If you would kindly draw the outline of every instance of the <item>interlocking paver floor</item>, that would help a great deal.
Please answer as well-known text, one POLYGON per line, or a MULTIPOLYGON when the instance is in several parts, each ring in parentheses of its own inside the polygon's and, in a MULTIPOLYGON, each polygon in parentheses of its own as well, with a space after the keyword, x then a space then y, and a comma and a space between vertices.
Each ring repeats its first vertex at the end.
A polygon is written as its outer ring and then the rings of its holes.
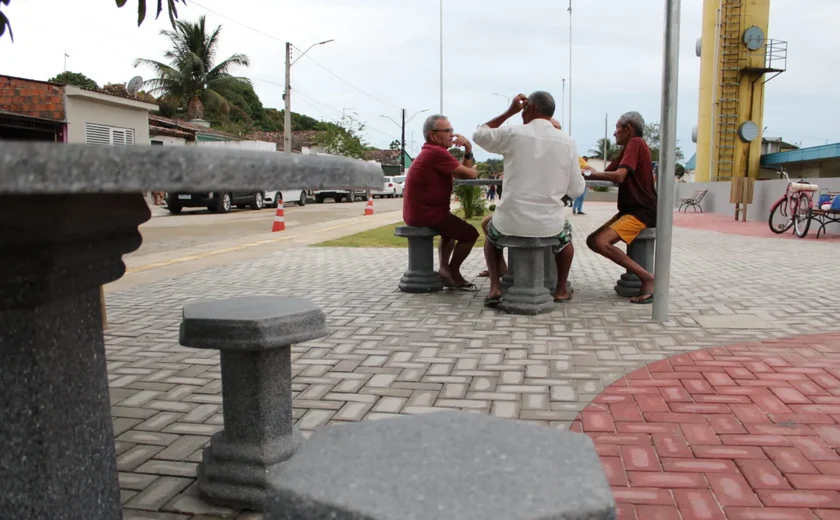
POLYGON ((594 440, 620 509, 619 519, 684 518, 777 520, 832 519, 840 515, 840 363, 840 334, 822 335, 736 344, 691 352, 653 363, 615 382, 585 408, 571 429, 585 432, 594 440))
MULTIPOLYGON (((118 460, 126 520, 257 519, 258 515, 211 506, 198 499, 194 481, 195 469, 210 435, 222 428, 219 362, 217 352, 184 348, 177 343, 182 304, 192 301, 255 294, 273 294, 308 297, 325 310, 332 333, 326 338, 293 347, 294 418, 304 433, 326 425, 447 409, 484 413, 565 429, 605 388, 645 365, 677 355, 723 345, 744 344, 840 329, 840 274, 831 261, 838 245, 820 240, 778 240, 675 227, 670 319, 665 325, 650 321, 651 306, 630 305, 611 289, 621 270, 585 249, 584 238, 611 214, 607 205, 586 204, 587 216, 573 218, 577 254, 571 278, 576 289, 573 301, 546 315, 531 317, 503 315, 482 307, 483 293, 443 292, 431 295, 407 295, 395 288, 406 262, 406 249, 299 248, 206 270, 108 295, 107 355, 118 460)), ((464 272, 475 275, 484 262, 478 249, 468 260, 464 272)), ((477 279, 484 292, 487 280, 477 279)))

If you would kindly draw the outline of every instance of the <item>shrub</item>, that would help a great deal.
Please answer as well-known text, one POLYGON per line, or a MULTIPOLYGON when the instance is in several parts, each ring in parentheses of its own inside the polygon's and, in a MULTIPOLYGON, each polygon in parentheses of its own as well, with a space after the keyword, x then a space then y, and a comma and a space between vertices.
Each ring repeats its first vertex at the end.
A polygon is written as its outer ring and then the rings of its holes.
POLYGON ((490 212, 494 212, 496 208, 496 204, 490 204, 489 206, 489 210, 490 212))
POLYGON ((454 187, 454 191, 459 200, 464 213, 464 218, 468 220, 474 216, 482 216, 486 211, 485 203, 482 196, 483 192, 480 186, 464 185, 454 187))
POLYGON ((611 188, 608 186, 596 186, 591 188, 593 189, 591 190, 598 192, 609 192, 611 188))

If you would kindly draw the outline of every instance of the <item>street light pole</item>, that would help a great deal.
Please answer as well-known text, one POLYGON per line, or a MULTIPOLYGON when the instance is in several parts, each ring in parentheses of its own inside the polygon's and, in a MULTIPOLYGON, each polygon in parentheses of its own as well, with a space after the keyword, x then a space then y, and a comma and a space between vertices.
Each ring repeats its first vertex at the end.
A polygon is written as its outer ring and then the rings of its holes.
POLYGON ((401 108, 402 124, 399 124, 390 117, 385 115, 379 115, 381 117, 389 120, 399 127, 401 128, 400 152, 400 166, 401 174, 404 174, 405 170, 404 168, 406 148, 405 131, 407 122, 409 122, 418 115, 429 111, 429 109, 424 109, 417 112, 406 120, 406 110, 401 108))
POLYGON ((310 45, 294 62, 291 60, 292 46, 291 42, 286 42, 285 57, 285 86, 284 99, 285 103, 284 116, 284 153, 292 153, 292 144, 291 133, 292 129, 291 106, 291 95, 290 76, 291 66, 304 56, 310 50, 316 46, 332 42, 335 40, 331 39, 310 45))
POLYGON ((443 115, 443 0, 440 0, 440 110, 439 114, 443 115))
POLYGON ((562 127, 563 124, 565 120, 565 83, 566 81, 564 77, 562 80, 562 84, 561 107, 561 117, 560 122, 562 127))
POLYGON ((501 97, 505 99, 506 99, 507 104, 510 105, 511 103, 511 98, 508 96, 503 95, 499 93, 492 93, 493 95, 501 97))
POLYGON ((660 166, 658 193, 655 256, 655 283, 652 318, 664 323, 668 317, 672 239, 674 190, 677 140, 676 135, 679 69, 680 19, 681 0, 665 0, 666 9, 665 20, 662 87, 660 166))
POLYGON ((572 0, 569 0, 569 8, 568 8, 570 24, 569 31, 569 122, 567 130, 568 135, 571 136, 572 124, 572 0))

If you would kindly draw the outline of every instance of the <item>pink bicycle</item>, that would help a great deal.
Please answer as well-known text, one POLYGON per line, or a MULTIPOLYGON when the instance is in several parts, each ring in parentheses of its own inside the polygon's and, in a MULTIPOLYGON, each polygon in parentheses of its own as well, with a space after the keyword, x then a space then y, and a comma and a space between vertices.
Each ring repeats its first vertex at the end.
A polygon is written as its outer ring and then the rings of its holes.
POLYGON ((784 195, 774 203, 771 209, 768 222, 771 231, 778 234, 784 233, 792 227, 797 237, 802 238, 806 235, 810 226, 810 216, 813 205, 813 195, 820 187, 800 179, 795 182, 791 181, 789 176, 783 167, 777 170, 788 182, 784 195))

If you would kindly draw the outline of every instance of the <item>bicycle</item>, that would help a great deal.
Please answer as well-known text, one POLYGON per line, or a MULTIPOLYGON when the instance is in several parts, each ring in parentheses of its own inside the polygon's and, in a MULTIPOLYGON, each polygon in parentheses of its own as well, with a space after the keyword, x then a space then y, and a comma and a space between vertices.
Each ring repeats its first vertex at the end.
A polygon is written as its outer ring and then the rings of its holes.
POLYGON ((774 203, 771 209, 768 221, 771 231, 777 234, 784 233, 793 227, 795 236, 802 238, 806 235, 810 226, 810 216, 813 205, 813 193, 817 191, 819 187, 802 179, 793 182, 784 168, 773 169, 784 176, 788 183, 784 195, 774 203), (774 223, 774 219, 777 215, 781 218, 778 223, 774 223))

